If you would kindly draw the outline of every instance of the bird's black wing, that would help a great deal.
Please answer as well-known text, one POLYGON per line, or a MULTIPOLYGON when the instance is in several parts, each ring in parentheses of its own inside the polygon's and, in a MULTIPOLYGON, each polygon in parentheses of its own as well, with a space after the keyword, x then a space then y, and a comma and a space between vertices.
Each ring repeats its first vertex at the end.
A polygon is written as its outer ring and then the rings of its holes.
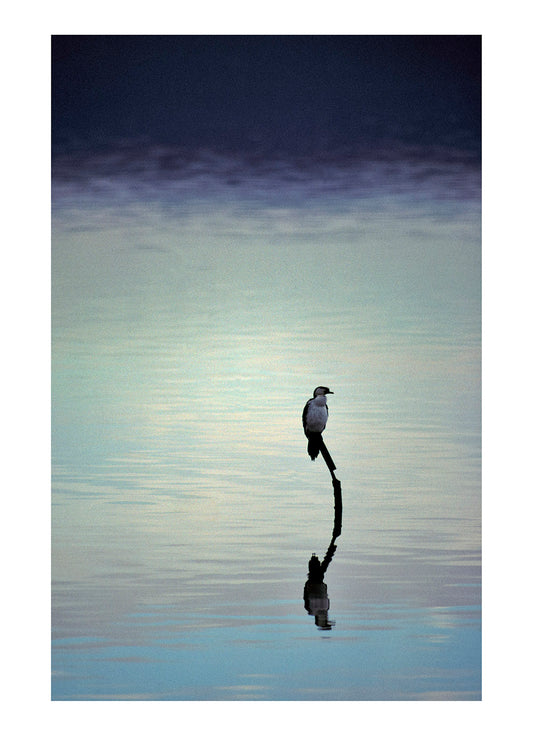
POLYGON ((305 435, 306 433, 306 420, 309 407, 310 404, 312 399, 309 399, 305 405, 303 411, 302 416, 302 420, 304 431, 305 435))

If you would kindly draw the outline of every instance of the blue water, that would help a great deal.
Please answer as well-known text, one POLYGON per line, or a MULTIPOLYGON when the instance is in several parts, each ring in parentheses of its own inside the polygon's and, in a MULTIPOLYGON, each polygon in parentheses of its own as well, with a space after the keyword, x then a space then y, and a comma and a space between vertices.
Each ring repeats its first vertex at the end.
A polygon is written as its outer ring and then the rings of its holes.
POLYGON ((480 222, 476 172, 463 164, 424 162, 344 166, 297 176, 282 168, 261 174, 242 171, 238 182, 227 180, 229 166, 221 160, 218 173, 203 164, 170 181, 149 170, 142 183, 127 173, 68 183, 63 174, 54 187, 53 286, 52 699, 64 700, 475 700, 481 697, 480 349, 480 222), (302 406, 318 384, 330 385, 330 418, 324 436, 342 486, 342 521, 336 520, 331 476, 321 457, 311 463, 301 427, 302 406), (316 617, 303 600, 312 553, 328 568, 314 585, 316 617), (335 524, 343 524, 327 558, 335 524))

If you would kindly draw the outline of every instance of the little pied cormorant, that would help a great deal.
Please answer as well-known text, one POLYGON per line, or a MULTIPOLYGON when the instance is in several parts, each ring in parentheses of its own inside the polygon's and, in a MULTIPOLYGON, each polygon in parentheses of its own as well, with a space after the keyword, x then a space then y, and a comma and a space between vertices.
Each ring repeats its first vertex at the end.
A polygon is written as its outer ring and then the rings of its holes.
POLYGON ((308 439, 308 452, 312 460, 315 460, 320 451, 321 443, 321 434, 325 428, 328 417, 327 394, 334 394, 328 387, 319 386, 314 389, 313 398, 308 400, 303 410, 302 419, 305 434, 308 439))

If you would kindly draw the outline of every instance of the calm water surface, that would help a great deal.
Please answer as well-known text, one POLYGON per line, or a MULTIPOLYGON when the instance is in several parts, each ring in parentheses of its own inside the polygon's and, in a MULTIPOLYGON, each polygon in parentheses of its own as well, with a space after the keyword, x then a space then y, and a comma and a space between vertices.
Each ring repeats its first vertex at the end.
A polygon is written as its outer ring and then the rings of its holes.
POLYGON ((123 175, 102 185, 56 185, 53 242, 53 694, 55 700, 472 700, 481 696, 480 522, 480 217, 471 174, 448 166, 428 182, 401 171, 365 191, 356 190, 341 170, 333 187, 321 177, 283 183, 271 176, 242 186, 210 180, 206 170, 170 184, 155 179, 135 193, 123 175), (322 458, 310 462, 301 426, 301 409, 317 384, 330 386, 330 419, 324 436, 342 485, 342 520, 335 513, 332 481, 322 458), (309 559, 315 552, 326 571, 308 582, 309 559))

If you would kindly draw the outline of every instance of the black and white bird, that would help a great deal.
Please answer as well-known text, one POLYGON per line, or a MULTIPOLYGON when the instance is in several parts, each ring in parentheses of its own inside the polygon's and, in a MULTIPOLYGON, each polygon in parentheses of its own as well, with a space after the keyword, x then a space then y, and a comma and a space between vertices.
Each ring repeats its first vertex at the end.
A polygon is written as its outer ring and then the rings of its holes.
POLYGON ((320 451, 322 440, 321 435, 325 428, 328 417, 327 394, 334 394, 328 387, 319 386, 314 389, 313 397, 307 401, 303 410, 302 419, 304 432, 308 440, 308 452, 312 460, 316 459, 320 451))

